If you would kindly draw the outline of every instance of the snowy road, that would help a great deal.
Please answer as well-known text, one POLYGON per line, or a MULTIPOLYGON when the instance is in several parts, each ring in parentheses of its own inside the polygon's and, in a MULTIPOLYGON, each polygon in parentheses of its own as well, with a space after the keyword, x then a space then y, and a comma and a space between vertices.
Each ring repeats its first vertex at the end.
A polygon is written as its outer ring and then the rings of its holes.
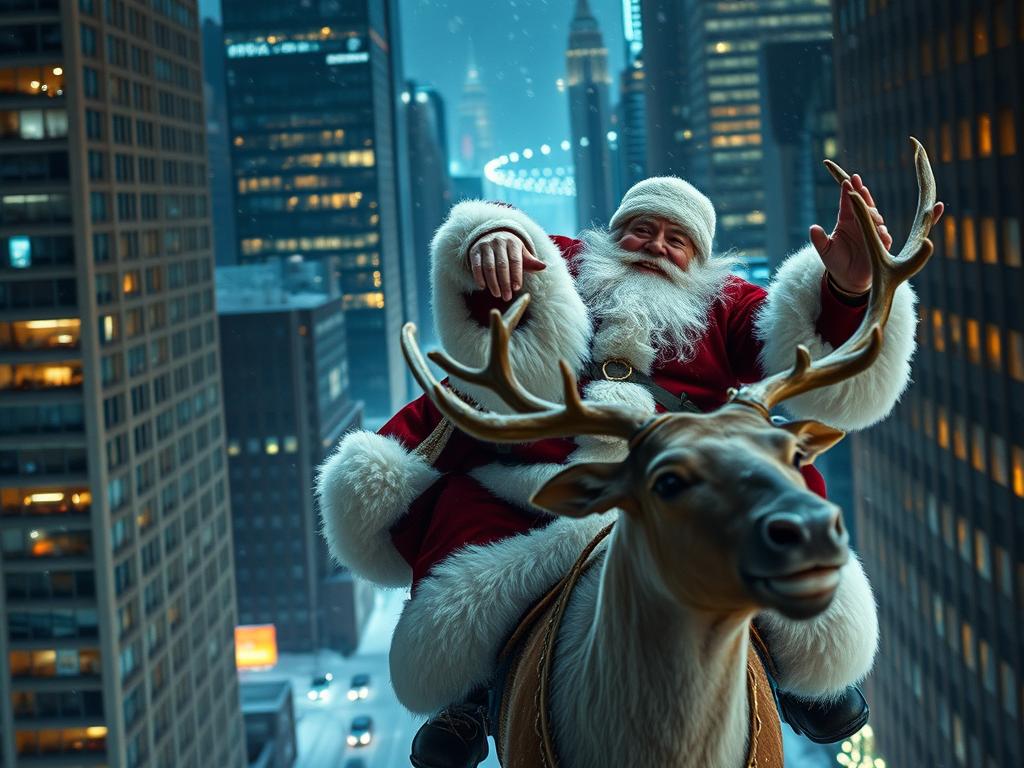
MULTIPOLYGON (((274 679, 291 679, 294 695, 298 750, 297 768, 409 768, 408 754, 412 738, 421 722, 408 713, 397 701, 390 685, 388 659, 391 637, 405 598, 403 591, 378 592, 375 608, 357 652, 348 659, 326 650, 316 654, 282 654, 277 667, 269 671, 241 673, 241 680, 274 679), (346 743, 352 719, 360 715, 368 715, 374 720, 373 741, 366 747, 350 748, 346 743), (329 701, 310 702, 306 696, 313 676, 333 672, 334 678, 329 701), (354 703, 348 701, 346 695, 351 676, 360 672, 371 676, 371 692, 367 699, 354 703)), ((786 768, 833 768, 837 765, 826 750, 796 736, 785 729, 786 768)), ((492 746, 491 754, 482 768, 500 768, 492 746)))

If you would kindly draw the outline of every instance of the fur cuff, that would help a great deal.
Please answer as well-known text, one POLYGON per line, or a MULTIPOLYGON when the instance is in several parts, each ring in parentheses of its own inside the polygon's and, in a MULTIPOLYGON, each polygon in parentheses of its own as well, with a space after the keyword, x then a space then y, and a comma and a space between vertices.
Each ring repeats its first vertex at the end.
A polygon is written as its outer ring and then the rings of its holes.
POLYGON ((806 699, 827 699, 839 696, 849 685, 861 681, 871 671, 878 644, 879 631, 876 605, 872 591, 861 565, 855 554, 851 554, 851 560, 841 569, 841 580, 831 605, 819 616, 807 621, 794 621, 769 610, 759 615, 756 622, 763 634, 780 674, 778 682, 782 689, 806 699))
MULTIPOLYGON (((531 293, 532 301, 522 324, 511 336, 510 359, 517 378, 531 393, 548 400, 562 402, 562 385, 558 359, 565 359, 577 375, 588 358, 591 329, 589 314, 578 293, 559 249, 536 223, 520 210, 482 201, 465 201, 453 207, 447 219, 437 232, 432 243, 432 300, 438 337, 446 352, 460 362, 470 366, 482 366, 489 346, 489 331, 471 317, 464 296, 477 290, 467 260, 468 248, 479 235, 495 229, 509 229, 522 238, 538 259, 548 265, 544 271, 525 273, 523 291, 531 293)), ((457 388, 491 410, 507 413, 509 409, 495 394, 452 377, 457 388)))
MULTIPOLYGON (((909 284, 902 284, 896 292, 884 337, 881 355, 869 369, 843 382, 806 393, 785 402, 785 407, 794 417, 816 419, 845 430, 863 429, 883 419, 889 414, 910 382, 911 360, 915 347, 916 297, 909 284)), ((793 366, 796 346, 801 343, 807 346, 813 359, 817 359, 832 351, 832 346, 821 339, 816 330, 817 319, 821 311, 821 282, 825 268, 812 246, 808 246, 788 258, 780 267, 769 288, 767 297, 755 320, 756 333, 763 344, 760 360, 762 370, 768 375, 793 366)))
POLYGON ((405 587, 411 582, 411 568, 391 543, 390 529, 408 510, 410 504, 441 476, 423 457, 406 449, 398 440, 366 431, 356 431, 345 436, 334 453, 318 470, 317 487, 323 534, 334 559, 357 575, 383 586, 405 587))
POLYGON ((400 703, 415 713, 431 713, 450 703, 464 699, 473 689, 489 681, 494 671, 497 655, 523 613, 570 569, 584 547, 617 513, 579 519, 559 518, 546 527, 486 545, 472 545, 451 555, 419 583, 415 596, 407 602, 394 634, 390 654, 391 681, 400 703))

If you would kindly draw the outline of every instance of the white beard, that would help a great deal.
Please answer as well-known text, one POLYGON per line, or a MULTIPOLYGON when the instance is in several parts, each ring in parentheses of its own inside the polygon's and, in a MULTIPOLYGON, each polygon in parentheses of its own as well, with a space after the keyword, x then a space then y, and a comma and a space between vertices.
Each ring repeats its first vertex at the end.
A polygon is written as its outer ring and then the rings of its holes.
POLYGON ((693 259, 684 270, 664 258, 655 258, 643 251, 633 252, 622 249, 607 231, 587 230, 581 236, 586 246, 578 258, 576 286, 598 324, 594 345, 594 360, 599 362, 612 358, 624 359, 649 374, 654 362, 687 361, 694 357, 699 343, 706 333, 708 312, 714 301, 720 298, 725 281, 740 259, 729 256, 693 259), (644 271, 632 265, 642 262, 658 265, 663 274, 644 271))

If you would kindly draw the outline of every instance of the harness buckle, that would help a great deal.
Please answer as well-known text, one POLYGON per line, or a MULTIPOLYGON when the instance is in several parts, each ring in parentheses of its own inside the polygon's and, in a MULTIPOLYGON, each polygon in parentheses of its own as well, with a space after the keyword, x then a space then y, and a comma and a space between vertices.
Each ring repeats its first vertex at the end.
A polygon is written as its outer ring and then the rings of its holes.
POLYGON ((617 359, 611 359, 602 363, 601 369, 602 373, 606 380, 613 381, 626 381, 633 375, 634 371, 633 367, 627 362, 617 359), (609 366, 618 366, 626 371, 620 375, 615 375, 619 372, 615 371, 609 372, 609 366))

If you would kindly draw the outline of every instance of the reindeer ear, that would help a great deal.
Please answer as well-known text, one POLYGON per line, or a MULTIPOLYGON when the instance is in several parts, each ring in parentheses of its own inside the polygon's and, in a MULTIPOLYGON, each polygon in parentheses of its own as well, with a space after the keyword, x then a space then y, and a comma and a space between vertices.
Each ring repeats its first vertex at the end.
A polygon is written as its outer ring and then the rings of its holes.
POLYGON ((806 456, 804 464, 812 464, 816 457, 830 449, 842 440, 846 433, 843 431, 813 420, 803 420, 781 424, 781 428, 787 430, 799 440, 802 449, 806 456))
POLYGON ((624 477, 626 470, 622 463, 582 463, 571 466, 550 479, 532 498, 533 504, 558 515, 580 518, 605 512, 617 506, 631 512, 635 510, 635 504, 625 492, 624 477))

